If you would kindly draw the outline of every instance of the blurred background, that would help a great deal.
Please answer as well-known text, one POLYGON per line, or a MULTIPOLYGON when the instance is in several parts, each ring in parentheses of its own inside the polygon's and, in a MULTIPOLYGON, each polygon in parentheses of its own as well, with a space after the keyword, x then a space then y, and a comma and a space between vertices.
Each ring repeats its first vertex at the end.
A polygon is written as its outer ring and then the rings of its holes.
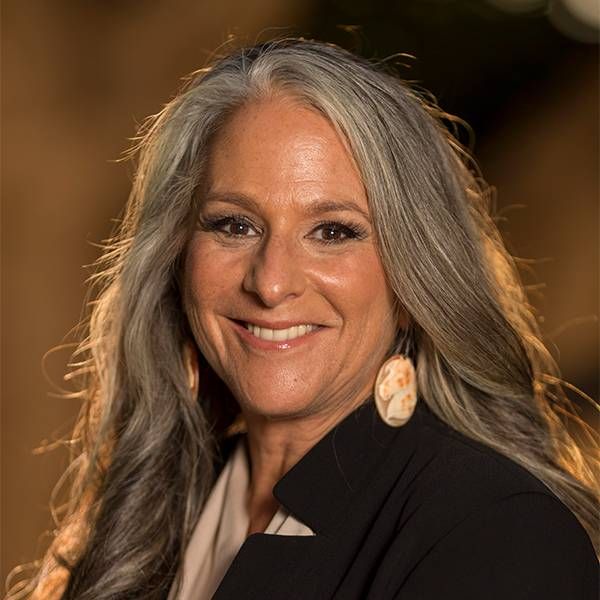
MULTIPOLYGON (((2 46, 2 300, 2 560, 0 577, 3 583, 10 568, 39 556, 48 543, 42 532, 53 527, 48 507, 51 490, 68 462, 64 448, 36 456, 32 449, 69 431, 80 402, 53 396, 42 371, 42 357, 51 347, 59 345, 81 316, 89 265, 99 254, 94 244, 108 237, 127 197, 132 175, 132 164, 118 161, 143 118, 158 111, 179 87, 183 76, 203 66, 212 52, 232 35, 248 43, 283 35, 303 35, 336 43, 377 60, 399 53, 411 55, 398 58, 404 77, 433 92, 442 108, 468 121, 475 135, 474 151, 486 179, 498 189, 496 211, 502 216, 501 230, 512 253, 533 262, 523 274, 551 350, 562 366, 564 377, 592 397, 598 399, 598 255, 599 195, 598 46, 599 6, 597 0, 218 0, 63 0, 22 2, 5 0, 1 4, 2 46)), ((50 379, 60 385, 70 349, 51 354, 46 365, 50 379)))

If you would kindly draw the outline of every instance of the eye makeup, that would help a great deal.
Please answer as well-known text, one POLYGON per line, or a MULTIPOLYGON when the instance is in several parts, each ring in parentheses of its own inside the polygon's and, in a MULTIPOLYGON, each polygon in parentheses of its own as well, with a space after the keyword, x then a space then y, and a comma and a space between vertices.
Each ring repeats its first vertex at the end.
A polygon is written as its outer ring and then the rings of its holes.
POLYGON ((199 228, 203 231, 210 232, 217 232, 229 237, 248 237, 248 232, 253 231, 260 234, 260 228, 253 223, 247 216, 239 214, 224 214, 206 217, 200 217, 198 221, 199 228), (230 228, 229 232, 226 228, 230 228))
MULTIPOLYGON (((242 214, 226 213, 202 217, 198 218, 198 226, 203 231, 216 233, 230 239, 241 239, 256 236, 262 234, 262 228, 255 224, 248 216, 242 214)), ((347 220, 339 220, 332 219, 319 222, 313 227, 307 237, 325 245, 340 244, 354 240, 359 241, 368 237, 368 229, 360 224, 347 220)))
POLYGON ((331 244, 340 243, 349 240, 361 240, 366 238, 368 234, 367 229, 355 223, 349 221, 333 220, 328 220, 320 223, 313 229, 313 233, 319 231, 323 232, 323 236, 316 239, 325 244, 331 244))

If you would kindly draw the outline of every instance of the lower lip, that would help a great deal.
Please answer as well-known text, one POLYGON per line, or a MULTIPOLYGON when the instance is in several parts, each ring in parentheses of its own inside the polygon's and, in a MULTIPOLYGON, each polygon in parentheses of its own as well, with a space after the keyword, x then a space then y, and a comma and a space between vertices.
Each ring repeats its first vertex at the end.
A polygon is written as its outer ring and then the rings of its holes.
POLYGON ((308 333, 290 340, 275 341, 273 340, 267 340, 254 336, 246 327, 235 321, 230 320, 234 328, 243 340, 249 345, 254 348, 265 350, 285 350, 298 347, 310 342, 315 336, 321 332, 324 328, 320 326, 308 333))

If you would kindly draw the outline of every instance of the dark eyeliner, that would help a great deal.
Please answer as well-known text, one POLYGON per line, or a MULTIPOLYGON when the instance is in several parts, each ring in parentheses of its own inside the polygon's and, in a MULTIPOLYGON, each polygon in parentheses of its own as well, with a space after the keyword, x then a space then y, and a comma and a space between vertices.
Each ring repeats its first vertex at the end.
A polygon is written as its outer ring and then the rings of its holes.
POLYGON ((345 239, 339 240, 319 240, 320 243, 327 244, 339 244, 351 240, 364 240, 368 235, 368 230, 360 225, 348 221, 336 220, 329 220, 327 221, 323 221, 316 225, 313 231, 316 231, 324 227, 330 227, 333 229, 340 229, 345 236, 345 239))
POLYGON ((237 222, 241 223, 255 230, 259 229, 249 218, 244 215, 238 214, 222 214, 213 216, 201 217, 198 218, 198 226, 203 231, 220 233, 227 236, 234 237, 239 237, 234 234, 222 230, 222 228, 232 223, 237 222))

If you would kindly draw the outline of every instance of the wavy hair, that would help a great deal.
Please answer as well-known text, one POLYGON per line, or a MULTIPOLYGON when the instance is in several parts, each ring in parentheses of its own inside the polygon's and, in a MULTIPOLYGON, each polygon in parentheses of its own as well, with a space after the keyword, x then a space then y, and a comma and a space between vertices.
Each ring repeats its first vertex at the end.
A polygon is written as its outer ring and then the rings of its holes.
POLYGON ((563 390, 556 365, 544 345, 513 260, 507 252, 490 213, 491 192, 480 177, 473 161, 444 124, 448 116, 383 65, 375 65, 331 44, 300 39, 286 39, 237 50, 196 73, 176 97, 142 127, 135 150, 139 158, 133 187, 120 228, 106 246, 93 279, 94 299, 84 338, 77 351, 83 408, 74 432, 75 456, 70 466, 70 498, 55 538, 36 575, 8 596, 89 600, 140 597, 165 598, 172 584, 179 585, 184 550, 213 482, 220 443, 236 415, 236 401, 222 402, 224 391, 204 362, 199 392, 196 396, 188 386, 182 348, 193 339, 183 307, 179 273, 184 252, 191 234, 212 137, 232 112, 245 104, 278 94, 289 95, 324 115, 343 136, 364 180, 380 256, 390 285, 411 323, 398 333, 399 347, 415 359, 420 396, 437 416, 458 431, 512 458, 547 485, 575 514, 599 551, 597 510, 598 444, 592 430, 577 416, 563 390), (573 439, 566 424, 582 431, 587 443, 573 439))

